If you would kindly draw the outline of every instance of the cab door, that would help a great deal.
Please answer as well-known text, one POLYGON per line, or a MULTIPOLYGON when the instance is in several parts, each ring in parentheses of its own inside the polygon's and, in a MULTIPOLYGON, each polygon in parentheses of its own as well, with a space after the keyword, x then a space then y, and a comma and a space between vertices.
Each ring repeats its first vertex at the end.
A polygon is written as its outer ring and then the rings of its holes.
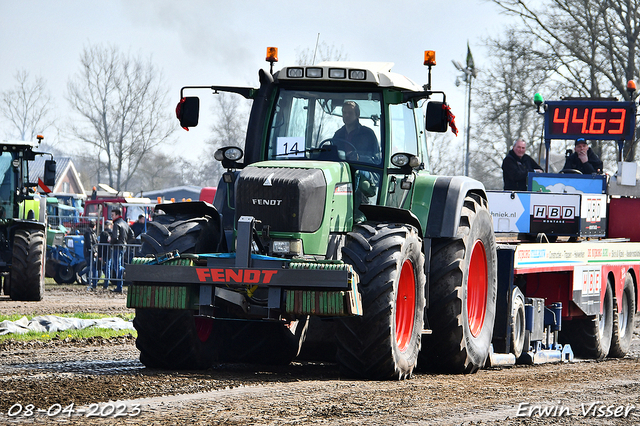
POLYGON ((422 150, 419 146, 424 132, 420 131, 419 122, 423 121, 419 118, 422 114, 420 109, 415 107, 414 102, 411 101, 399 104, 392 104, 388 105, 389 152, 387 168, 389 172, 386 176, 386 198, 383 205, 391 207, 410 209, 411 196, 410 195, 416 173, 406 174, 390 163, 390 159, 394 154, 403 153, 415 155, 423 161, 420 155, 422 150))

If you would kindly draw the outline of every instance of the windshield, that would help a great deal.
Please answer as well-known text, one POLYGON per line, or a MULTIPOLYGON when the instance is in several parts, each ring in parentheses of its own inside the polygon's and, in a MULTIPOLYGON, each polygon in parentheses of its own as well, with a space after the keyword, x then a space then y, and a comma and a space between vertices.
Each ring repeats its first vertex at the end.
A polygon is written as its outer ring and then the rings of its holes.
POLYGON ((12 166, 12 154, 8 152, 3 152, 0 156, 0 178, 2 178, 2 182, 0 186, 0 218, 8 218, 12 217, 13 211, 12 204, 13 206, 14 189, 16 186, 16 179, 17 175, 14 168, 12 166))
POLYGON ((281 89, 277 101, 276 109, 271 121, 267 159, 312 159, 334 161, 345 161, 379 166, 382 158, 381 141, 381 104, 380 93, 370 92, 341 93, 281 89))

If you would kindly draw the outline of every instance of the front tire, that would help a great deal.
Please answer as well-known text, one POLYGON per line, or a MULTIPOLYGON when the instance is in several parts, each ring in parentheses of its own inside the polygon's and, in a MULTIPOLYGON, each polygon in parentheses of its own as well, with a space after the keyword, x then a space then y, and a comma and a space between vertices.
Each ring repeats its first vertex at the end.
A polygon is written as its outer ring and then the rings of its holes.
POLYGON ((346 376, 378 380, 410 378, 417 363, 424 320, 425 292, 424 256, 422 252, 422 241, 416 229, 407 225, 366 223, 356 226, 348 235, 346 244, 342 252, 344 261, 352 265, 359 275, 364 315, 360 317, 351 317, 338 320, 336 324, 337 358, 341 373, 346 376))
POLYGON ((457 373, 473 373, 484 366, 490 350, 495 317, 497 290, 497 269, 495 237, 493 231, 493 222, 485 200, 472 193, 465 198, 456 238, 445 238, 432 241, 432 250, 428 318, 432 333, 421 353, 421 366, 426 369, 438 372, 457 373))
POLYGON ((12 265, 10 274, 11 290, 11 299, 18 301, 41 301, 44 295, 45 244, 45 236, 43 230, 33 229, 18 229, 15 233, 13 243, 13 252, 12 265))
MULTIPOLYGON (((196 317, 193 311, 171 311, 155 316, 151 313, 146 312, 154 309, 136 309, 141 315, 141 319, 133 322, 137 330, 142 363, 148 366, 155 366, 163 368, 194 369, 208 368, 214 361, 227 362, 238 362, 262 364, 288 364, 297 356, 306 333, 307 325, 307 318, 287 323, 270 321, 253 321, 196 317), (166 344, 167 339, 173 339, 171 345, 166 344)), ((162 215, 149 224, 148 232, 141 235, 142 245, 141 250, 142 254, 153 254, 160 255, 177 250, 181 253, 211 253, 217 250, 220 234, 219 226, 215 219, 185 214, 174 215, 162 215)))
POLYGON ((146 367, 179 370, 187 369, 200 370, 209 368, 217 359, 217 353, 214 336, 215 332, 208 319, 194 317, 193 311, 187 310, 155 309, 142 309, 138 308, 133 323, 138 333, 135 346, 140 350, 140 360, 146 367))
POLYGON ((622 309, 618 309, 618 304, 614 302, 614 307, 612 331, 612 340, 609 352, 609 356, 618 358, 622 358, 629 352, 631 341, 633 335, 635 323, 635 309, 636 311, 635 301, 634 282, 631 274, 627 272, 622 293, 620 296, 622 309))
POLYGON ((299 320, 287 323, 270 321, 257 321, 216 319, 213 324, 220 332, 220 361, 223 362, 271 365, 287 365, 296 358, 305 339, 308 325, 308 316, 299 320))
MULTIPOLYGON (((182 310, 147 308, 137 308, 133 324, 138 333, 136 345, 140 352, 140 360, 147 367, 152 368, 201 370, 210 367, 218 357, 218 351, 216 346, 218 330, 214 327, 212 320, 195 316, 192 310, 182 310)), ((220 234, 215 220, 207 216, 203 217, 187 214, 159 215, 149 225, 147 233, 141 235, 143 255, 150 254, 160 255, 177 250, 181 253, 197 253, 212 252, 217 243, 220 234)))

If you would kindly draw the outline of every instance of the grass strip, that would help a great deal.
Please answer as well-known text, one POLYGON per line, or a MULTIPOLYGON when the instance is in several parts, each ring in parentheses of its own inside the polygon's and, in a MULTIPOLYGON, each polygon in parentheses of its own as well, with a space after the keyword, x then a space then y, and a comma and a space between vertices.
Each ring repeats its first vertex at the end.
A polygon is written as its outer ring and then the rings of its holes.
MULTIPOLYGON (((89 327, 81 330, 66 330, 54 332, 44 332, 32 331, 22 334, 10 334, 0 335, 0 343, 10 340, 17 341, 43 341, 73 339, 84 339, 92 337, 98 337, 107 338, 130 335, 137 337, 137 332, 134 330, 117 330, 93 327, 89 327)), ((83 319, 98 319, 103 318, 118 317, 128 321, 134 318, 134 313, 107 314, 89 313, 66 313, 64 314, 51 314, 60 317, 67 317, 83 319)), ((33 315, 19 315, 14 314, 10 315, 0 315, 0 322, 5 320, 16 321, 25 316, 30 320, 35 316, 33 315)), ((43 315, 34 315, 38 317, 43 315)))

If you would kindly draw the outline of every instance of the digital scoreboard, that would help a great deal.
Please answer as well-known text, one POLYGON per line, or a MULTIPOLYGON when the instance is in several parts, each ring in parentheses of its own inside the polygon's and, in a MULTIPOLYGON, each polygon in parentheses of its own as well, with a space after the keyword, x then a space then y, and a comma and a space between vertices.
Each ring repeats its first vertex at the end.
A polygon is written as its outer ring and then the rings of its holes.
POLYGON ((547 101, 545 113, 545 139, 572 139, 583 138, 593 140, 633 140, 636 108, 633 102, 607 101, 582 99, 578 100, 547 101))

